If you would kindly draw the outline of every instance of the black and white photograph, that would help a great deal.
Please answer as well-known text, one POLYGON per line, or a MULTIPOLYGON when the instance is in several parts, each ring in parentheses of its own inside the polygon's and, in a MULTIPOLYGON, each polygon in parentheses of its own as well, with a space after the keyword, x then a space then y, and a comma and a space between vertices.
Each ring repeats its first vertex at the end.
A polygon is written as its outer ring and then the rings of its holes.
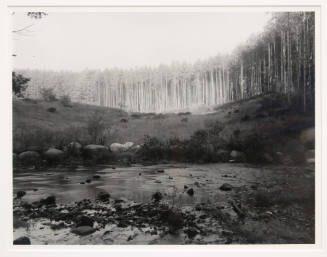
POLYGON ((12 119, 12 207, 12 245, 270 245, 301 244, 312 245, 316 243, 316 79, 317 12, 313 7, 286 11, 244 8, 225 11, 214 9, 175 10, 112 11, 108 8, 101 11, 54 11, 50 8, 27 11, 14 9, 9 12, 11 49, 12 119))

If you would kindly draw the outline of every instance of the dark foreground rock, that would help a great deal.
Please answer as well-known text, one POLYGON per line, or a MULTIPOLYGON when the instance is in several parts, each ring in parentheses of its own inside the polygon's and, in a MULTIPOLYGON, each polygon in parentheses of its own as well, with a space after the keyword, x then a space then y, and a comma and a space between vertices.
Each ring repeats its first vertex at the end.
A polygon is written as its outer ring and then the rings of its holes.
POLYGON ((83 216, 85 215, 77 217, 75 223, 76 221, 76 226, 78 227, 82 227, 86 226, 93 227, 94 220, 91 218, 87 216, 83 216))
POLYGON ((81 227, 74 228, 70 231, 73 233, 81 236, 85 236, 91 234, 95 232, 95 229, 89 226, 79 226, 81 227))
POLYGON ((21 237, 20 237, 14 240, 13 243, 15 245, 31 245, 30 239, 28 237, 24 236, 23 236, 21 237))
POLYGON ((101 192, 97 195, 97 199, 103 202, 105 202, 109 200, 110 196, 110 194, 105 192, 101 192))
POLYGON ((24 191, 18 191, 16 195, 18 197, 16 198, 21 198, 26 195, 26 192, 24 191))
POLYGON ((191 188, 187 190, 187 194, 191 196, 195 195, 194 194, 194 192, 193 188, 191 188))
POLYGON ((219 189, 223 191, 230 191, 234 188, 230 185, 231 184, 225 183, 221 186, 220 187, 219 189))
POLYGON ((50 196, 46 198, 40 200, 40 205, 52 205, 56 204, 56 200, 55 196, 50 196))
POLYGON ((159 192, 157 192, 152 195, 152 199, 153 199, 157 202, 159 202, 163 197, 161 193, 159 192))

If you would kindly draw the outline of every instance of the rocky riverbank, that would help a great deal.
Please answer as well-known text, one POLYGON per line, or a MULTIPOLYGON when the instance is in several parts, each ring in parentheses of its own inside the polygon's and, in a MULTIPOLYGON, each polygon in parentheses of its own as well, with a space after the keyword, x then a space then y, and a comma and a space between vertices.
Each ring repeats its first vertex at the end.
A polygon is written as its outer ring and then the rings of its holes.
MULTIPOLYGON (((116 177, 123 184, 130 180, 136 181, 151 172, 151 179, 142 180, 143 189, 151 187, 148 191, 151 195, 140 202, 129 198, 117 197, 112 186, 97 193, 94 199, 85 198, 74 202, 65 202, 58 200, 55 194, 33 201, 28 200, 28 196, 31 192, 21 190, 16 192, 14 198, 14 232, 15 244, 155 244, 228 244, 251 243, 314 243, 314 172, 303 168, 281 166, 262 169, 233 164, 222 165, 207 165, 181 168, 153 167, 147 171, 141 167, 129 172, 123 170, 101 176, 100 180, 107 176, 111 180, 116 177), (126 182, 116 176, 123 176, 126 172, 126 182), (174 188, 174 193, 169 195, 168 188, 174 188)), ((80 184, 72 179, 72 183, 80 184)))

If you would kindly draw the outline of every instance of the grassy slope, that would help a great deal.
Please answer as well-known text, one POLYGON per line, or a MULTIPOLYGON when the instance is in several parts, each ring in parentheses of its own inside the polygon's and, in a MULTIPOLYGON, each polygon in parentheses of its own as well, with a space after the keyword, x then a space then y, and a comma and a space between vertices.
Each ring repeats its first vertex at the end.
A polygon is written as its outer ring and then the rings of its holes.
POLYGON ((72 135, 78 134, 72 129, 72 126, 80 128, 84 132, 80 136, 79 140, 83 141, 87 135, 87 124, 89 119, 98 111, 103 113, 104 120, 106 127, 110 128, 110 135, 106 143, 109 144, 115 142, 123 143, 129 141, 139 144, 143 141, 144 135, 156 136, 160 139, 166 139, 174 137, 183 138, 188 138, 197 130, 207 127, 210 122, 219 120, 226 126, 221 134, 224 138, 229 139, 236 130, 240 130, 240 137, 244 137, 255 132, 261 135, 268 134, 268 135, 275 134, 280 137, 279 133, 287 127, 294 127, 294 124, 300 122, 299 131, 307 121, 312 122, 313 118, 309 116, 297 115, 286 113, 275 115, 273 111, 284 110, 279 106, 270 106, 266 103, 269 98, 257 97, 248 100, 227 104, 219 107, 215 113, 196 115, 158 114, 160 115, 148 114, 149 115, 141 114, 139 118, 117 109, 74 103, 72 108, 62 106, 60 102, 54 102, 13 100, 13 119, 14 149, 22 150, 23 145, 27 143, 22 143, 29 134, 34 133, 36 138, 41 131, 49 131, 48 133, 65 130, 66 131, 71 130, 72 135), (54 114, 47 111, 48 107, 55 107, 57 110, 54 114), (244 121, 245 115, 249 115, 249 119, 244 121), (128 120, 128 122, 121 122, 123 118, 128 120), (264 116, 265 117, 257 117, 258 113, 264 116), (187 121, 182 120, 187 117, 187 121))

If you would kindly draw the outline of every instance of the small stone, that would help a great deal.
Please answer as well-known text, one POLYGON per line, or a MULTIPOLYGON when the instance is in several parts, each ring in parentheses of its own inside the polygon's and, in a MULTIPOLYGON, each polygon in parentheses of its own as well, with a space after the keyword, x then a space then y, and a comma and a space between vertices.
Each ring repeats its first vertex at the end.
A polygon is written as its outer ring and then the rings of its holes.
POLYGON ((189 187, 186 185, 184 185, 184 189, 187 189, 189 187))
POLYGON ((193 188, 191 188, 187 190, 187 194, 191 196, 195 195, 194 194, 194 192, 193 188))
POLYGON ((93 227, 87 226, 79 226, 79 227, 72 229, 71 232, 75 234, 83 236, 91 234, 96 231, 95 230, 93 227))
POLYGON ((91 183, 91 179, 87 179, 86 182, 87 183, 91 183))
POLYGON ((94 175, 93 178, 96 179, 100 179, 100 175, 94 175))
POLYGON ((192 239, 193 238, 198 234, 198 231, 196 229, 192 228, 186 228, 188 229, 184 229, 184 233, 188 236, 188 238, 192 239))
POLYGON ((162 169, 157 170, 158 173, 164 173, 164 170, 162 169))
POLYGON ((229 184, 228 183, 224 183, 219 189, 223 191, 231 191, 233 187, 229 184))

